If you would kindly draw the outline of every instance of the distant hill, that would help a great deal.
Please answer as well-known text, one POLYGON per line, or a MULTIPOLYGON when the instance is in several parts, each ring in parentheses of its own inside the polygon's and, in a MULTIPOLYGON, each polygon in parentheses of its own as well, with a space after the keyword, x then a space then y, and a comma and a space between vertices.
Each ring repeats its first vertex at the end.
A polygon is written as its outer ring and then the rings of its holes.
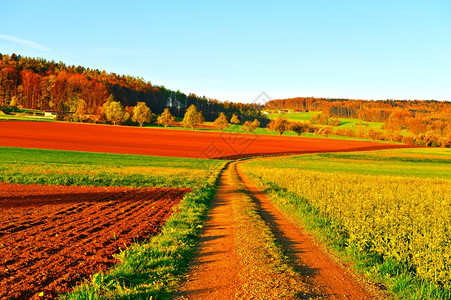
POLYGON ((338 118, 345 118, 358 119, 367 122, 383 122, 383 128, 391 136, 399 135, 399 130, 411 132, 412 140, 405 143, 412 143, 420 145, 434 145, 449 146, 451 143, 451 102, 447 101, 425 100, 382 100, 372 101, 362 100, 340 99, 305 97, 299 97, 287 99, 278 99, 267 102, 263 109, 267 111, 289 111, 302 112, 313 111, 322 113, 316 115, 310 120, 310 124, 325 125, 329 125, 339 122, 338 118))

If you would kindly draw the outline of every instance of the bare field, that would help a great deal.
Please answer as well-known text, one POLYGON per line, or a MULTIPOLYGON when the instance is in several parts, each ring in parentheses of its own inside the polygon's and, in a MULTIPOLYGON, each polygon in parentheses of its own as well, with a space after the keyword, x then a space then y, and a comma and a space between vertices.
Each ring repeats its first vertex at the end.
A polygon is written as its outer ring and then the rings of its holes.
POLYGON ((273 154, 280 154, 372 150, 409 147, 405 145, 399 145, 356 141, 294 137, 285 137, 248 134, 193 131, 187 130, 179 130, 86 124, 14 121, 1 121, 0 126, 0 146, 64 150, 150 155, 176 157, 234 159, 244 157, 273 154))
POLYGON ((163 223, 171 214, 174 207, 190 189, 99 187, 89 187, 34 185, 0 184, 0 299, 53 298, 60 293, 67 292, 82 280, 99 271, 105 271, 116 261, 113 255, 133 242, 148 238, 156 234, 163 223))

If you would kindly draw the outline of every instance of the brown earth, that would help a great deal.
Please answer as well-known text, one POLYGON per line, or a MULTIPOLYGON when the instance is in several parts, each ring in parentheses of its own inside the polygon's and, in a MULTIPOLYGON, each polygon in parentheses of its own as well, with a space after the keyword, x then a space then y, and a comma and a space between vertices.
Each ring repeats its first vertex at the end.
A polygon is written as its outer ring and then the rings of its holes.
POLYGON ((150 237, 158 232, 159 228, 173 211, 173 207, 178 204, 188 189, 146 188, 53 186, 8 184, 0 183, 0 299, 38 299, 55 298, 58 293, 70 291, 72 287, 96 272, 107 270, 117 260, 112 256, 136 240, 142 240, 150 237))
POLYGON ((240 267, 235 253, 234 234, 234 225, 233 209, 231 203, 232 197, 236 197, 237 192, 232 188, 230 176, 230 166, 221 173, 220 182, 216 195, 211 203, 211 208, 206 221, 203 226, 203 231, 200 237, 200 246, 195 258, 190 264, 190 271, 187 278, 178 295, 178 299, 233 299, 240 285, 239 276, 240 267))
POLYGON ((404 145, 342 140, 260 135, 181 130, 88 124, 46 122, 0 121, 0 146, 98 152, 134 154, 179 157, 208 158, 233 159, 260 155, 344 151, 372 150, 409 147, 404 145))

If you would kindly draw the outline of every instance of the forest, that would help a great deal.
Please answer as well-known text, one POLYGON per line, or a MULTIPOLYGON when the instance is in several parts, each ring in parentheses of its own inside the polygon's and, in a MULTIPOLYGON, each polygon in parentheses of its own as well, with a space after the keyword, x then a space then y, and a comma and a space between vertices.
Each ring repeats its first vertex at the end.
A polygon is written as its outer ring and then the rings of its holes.
POLYGON ((76 111, 80 99, 85 101, 87 114, 94 115, 101 115, 103 105, 111 95, 125 107, 136 106, 138 102, 145 102, 154 114, 161 114, 165 108, 169 108, 170 112, 176 117, 182 117, 189 106, 193 104, 201 111, 206 121, 214 121, 222 112, 230 118, 233 114, 237 114, 242 121, 258 119, 262 124, 266 124, 270 121, 260 113, 260 106, 256 105, 228 102, 223 102, 203 96, 201 97, 194 94, 186 94, 168 89, 163 86, 156 86, 141 78, 118 74, 77 66, 68 66, 62 62, 49 61, 41 58, 31 58, 13 54, 0 54, 0 110, 4 110, 13 103, 17 107, 47 111, 57 111, 65 107, 72 113, 76 111))

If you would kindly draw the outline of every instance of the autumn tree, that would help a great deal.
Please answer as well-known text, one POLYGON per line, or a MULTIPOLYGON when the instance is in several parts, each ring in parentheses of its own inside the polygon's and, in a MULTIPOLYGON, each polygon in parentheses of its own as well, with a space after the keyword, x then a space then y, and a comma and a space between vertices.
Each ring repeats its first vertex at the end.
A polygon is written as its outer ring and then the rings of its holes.
POLYGON ((437 134, 436 132, 432 131, 428 131, 425 133, 421 133, 414 138, 415 144, 420 145, 431 146, 435 147, 444 146, 446 143, 446 139, 437 134))
POLYGON ((294 122, 290 122, 289 127, 290 130, 294 132, 299 136, 304 132, 308 131, 308 125, 304 123, 302 123, 298 121, 294 122))
POLYGON ((165 108, 163 112, 157 119, 157 124, 160 125, 164 125, 165 129, 168 126, 172 125, 172 124, 174 121, 175 117, 173 116, 168 108, 165 108))
POLYGON ((415 135, 426 132, 427 130, 427 128, 424 123, 422 119, 416 118, 411 118, 407 120, 409 130, 415 135))
POLYGON ((252 122, 250 121, 245 121, 241 127, 241 129, 250 133, 255 129, 252 128, 252 124, 251 126, 252 122))
POLYGON ((183 127, 190 127, 193 131, 195 126, 200 125, 203 123, 204 119, 202 113, 199 111, 197 111, 196 107, 193 103, 186 111, 183 119, 181 123, 183 127))
POLYGON ((17 108, 18 100, 17 102, 17 97, 15 96, 13 96, 9 104, 9 107, 11 107, 14 113, 16 106, 17 108))
POLYGON ((16 95, 19 79, 19 74, 18 70, 14 67, 10 65, 4 66, 2 69, 0 64, 0 107, 5 108, 12 97, 16 95))
POLYGON ((363 126, 359 126, 357 132, 357 137, 362 138, 366 137, 365 136, 365 127, 363 126))
POLYGON ((339 128, 335 130, 335 135, 344 136, 346 135, 346 131, 344 129, 340 128, 339 128))
POLYGON ((110 95, 107 99, 106 103, 109 103, 115 101, 115 99, 113 95, 114 94, 110 94, 110 95))
POLYGON ((230 122, 231 123, 235 124, 239 124, 240 122, 239 118, 238 117, 236 114, 233 114, 231 119, 230 122))
POLYGON ((380 133, 382 137, 377 139, 384 139, 388 141, 396 142, 400 142, 403 140, 403 136, 398 129, 394 131, 386 131, 385 134, 380 133))
POLYGON ((49 101, 48 102, 49 109, 53 111, 53 110, 56 106, 56 104, 52 101, 51 100, 49 101))
POLYGON ((87 112, 87 105, 86 101, 82 99, 78 99, 76 103, 76 108, 75 112, 72 117, 75 122, 82 122, 86 120, 87 118, 86 114, 87 112))
POLYGON ((129 119, 130 115, 129 113, 124 111, 124 109, 120 103, 121 102, 115 101, 111 101, 111 100, 106 102, 103 106, 106 119, 114 125, 120 124, 123 122, 125 122, 129 119))
POLYGON ((260 126, 260 122, 256 119, 253 120, 255 121, 245 121, 242 126, 241 129, 246 131, 250 133, 251 133, 260 126))
POLYGON ((230 125, 225 114, 222 111, 219 116, 213 123, 215 127, 221 131, 223 131, 223 129, 228 128, 230 125))
POLYGON ((136 106, 133 108, 133 112, 132 121, 140 124, 140 127, 142 127, 143 123, 148 123, 150 122, 152 117, 152 113, 150 109, 146 104, 145 102, 138 102, 136 106))
POLYGON ((70 119, 69 110, 70 109, 68 105, 67 105, 63 102, 59 102, 57 105, 57 111, 56 120, 61 121, 67 121, 70 119))
POLYGON ((446 139, 447 147, 451 147, 451 133, 450 131, 447 135, 446 139))
POLYGON ((285 131, 289 130, 289 122, 285 119, 283 117, 279 116, 277 119, 271 120, 267 127, 268 128, 273 131, 275 131, 279 133, 279 135, 282 135, 285 131))
POLYGON ((251 126, 255 129, 254 130, 258 128, 259 126, 260 128, 260 124, 261 124, 259 120, 255 119, 254 119, 252 123, 251 122, 251 126))
POLYGON ((379 131, 371 128, 365 133, 366 137, 372 139, 373 141, 376 140, 381 140, 383 138, 383 134, 379 131))
POLYGON ((403 140, 403 142, 407 145, 413 145, 414 139, 414 137, 412 136, 404 136, 402 140, 403 140))
POLYGON ((397 130, 404 129, 407 125, 408 120, 411 118, 411 113, 408 111, 393 111, 385 122, 385 129, 392 132, 397 130))
POLYGON ((323 136, 328 137, 328 135, 332 134, 333 132, 333 131, 332 127, 328 126, 324 126, 322 127, 318 130, 318 134, 323 136))
MULTIPOLYGON (((208 121, 213 121, 221 111, 228 115, 237 114, 242 121, 256 118, 265 126, 271 121, 254 105, 239 103, 222 102, 193 94, 186 95, 179 91, 172 91, 163 87, 154 86, 150 83, 139 78, 127 75, 121 75, 100 70, 89 69, 79 66, 68 66, 63 63, 14 55, 0 54, 0 109, 11 112, 10 101, 16 96, 18 103, 17 108, 24 107, 30 109, 57 110, 59 105, 60 116, 64 116, 61 102, 69 106, 69 111, 76 113, 78 99, 85 99, 87 108, 86 112, 92 120, 99 120, 105 116, 99 111, 109 94, 113 94, 123 105, 128 104, 126 110, 133 117, 134 111, 129 109, 136 104, 136 99, 147 99, 147 104, 151 110, 161 112, 167 106, 171 107, 171 112, 177 117, 183 117, 186 107, 193 103, 198 107, 208 121)), ((360 100, 305 97, 273 100, 266 103, 263 109, 267 111, 289 111, 317 112, 311 120, 311 124, 316 124, 334 126, 339 124, 339 118, 355 118, 367 122, 384 122, 385 131, 389 133, 385 138, 396 140, 400 137, 398 130, 408 130, 414 135, 426 134, 430 130, 446 141, 451 128, 451 102, 430 100, 424 101, 415 100, 411 101, 397 100, 366 101, 360 100)), ((365 136, 365 128, 352 127, 358 136, 365 136)), ((231 118, 230 123, 235 125, 235 117, 231 118)), ((62 119, 75 120, 67 116, 62 119)), ((437 141, 431 142, 425 141, 431 144, 437 144, 437 141)), ((349 130, 348 135, 353 134, 349 130)))
POLYGON ((323 112, 323 113, 315 115, 309 120, 310 124, 327 125, 329 121, 329 115, 323 112))
POLYGON ((352 129, 348 128, 347 130, 346 128, 346 132, 345 135, 349 137, 355 137, 355 133, 352 129))

